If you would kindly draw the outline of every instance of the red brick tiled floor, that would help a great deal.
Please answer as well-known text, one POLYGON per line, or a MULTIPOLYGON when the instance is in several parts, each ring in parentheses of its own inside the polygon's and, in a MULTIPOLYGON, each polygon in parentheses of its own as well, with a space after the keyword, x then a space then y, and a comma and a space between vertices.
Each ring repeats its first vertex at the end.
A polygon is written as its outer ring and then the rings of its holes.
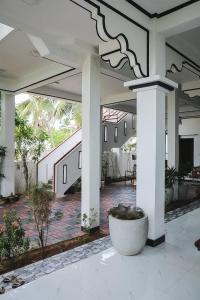
MULTIPOLYGON (((52 209, 51 219, 49 231, 48 244, 52 244, 60 241, 69 239, 76 236, 83 234, 80 229, 80 225, 79 221, 77 217, 80 213, 81 205, 80 198, 81 200, 81 193, 75 193, 77 194, 68 195, 64 198, 56 199, 53 204, 52 209)), ((122 183, 112 184, 103 188, 101 192, 100 215, 100 222, 101 228, 104 232, 108 233, 108 221, 107 212, 109 208, 120 203, 134 205, 136 197, 135 190, 133 186, 129 184, 125 185, 123 181, 122 183)), ((30 240, 35 244, 37 243, 37 235, 34 223, 32 219, 32 215, 28 200, 22 198, 15 203, 5 204, 0 207, 0 224, 2 223, 2 219, 4 211, 12 209, 15 209, 20 217, 27 236, 29 236, 30 240)))

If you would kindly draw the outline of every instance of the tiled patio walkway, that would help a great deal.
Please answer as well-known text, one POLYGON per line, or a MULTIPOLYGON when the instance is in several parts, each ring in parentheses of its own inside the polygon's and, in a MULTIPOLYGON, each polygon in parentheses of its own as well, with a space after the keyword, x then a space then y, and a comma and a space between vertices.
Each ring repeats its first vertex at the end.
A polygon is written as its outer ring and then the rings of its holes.
POLYGON ((200 238, 200 209, 196 209, 166 224, 166 242, 154 248, 146 246, 144 250, 140 255, 132 256, 121 256, 112 248, 109 236, 74 249, 65 252, 23 268, 17 270, 14 274, 24 279, 29 283, 15 290, 11 290, 4 295, 0 295, 2 300, 33 300, 37 299, 50 300, 58 299, 63 300, 67 299, 74 300, 80 299, 85 300, 196 300, 200 300, 200 286, 199 282, 200 272, 200 254, 195 247, 193 242, 200 238), (56 270, 53 266, 57 265, 56 270))
MULTIPOLYGON (((52 244, 60 241, 69 239, 82 234, 80 230, 80 225, 77 216, 79 215, 81 207, 81 201, 80 203, 81 193, 75 193, 77 194, 67 195, 66 198, 56 199, 53 205, 51 220, 49 231, 49 235, 48 244, 52 244)), ((114 205, 117 205, 118 203, 131 204, 135 204, 135 199, 136 199, 134 187, 129 184, 125 185, 125 183, 120 183, 116 184, 112 184, 103 188, 101 192, 101 213, 100 217, 101 227, 105 232, 108 232, 108 225, 107 210, 114 205)), ((37 237, 34 224, 32 218, 31 210, 27 199, 24 198, 14 203, 0 206, 0 223, 2 223, 2 219, 4 211, 10 209, 15 209, 22 220, 23 226, 32 243, 37 243, 37 237)))

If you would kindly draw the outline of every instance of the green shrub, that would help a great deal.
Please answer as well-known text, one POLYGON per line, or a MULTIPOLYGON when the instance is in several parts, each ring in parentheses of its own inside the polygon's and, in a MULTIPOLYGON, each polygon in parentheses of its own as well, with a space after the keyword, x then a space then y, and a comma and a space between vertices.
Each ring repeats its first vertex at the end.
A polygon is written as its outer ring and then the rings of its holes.
POLYGON ((5 259, 10 259, 22 254, 23 254, 28 250, 30 246, 29 239, 25 237, 25 231, 22 226, 21 221, 21 220, 17 215, 15 210, 11 210, 7 212, 6 212, 3 217, 3 224, 1 228, 0 237, 0 257, 1 261, 5 259))
POLYGON ((137 207, 127 206, 122 205, 124 204, 120 204, 116 207, 111 208, 108 212, 108 215, 112 215, 114 217, 118 219, 125 220, 136 220, 144 217, 145 214, 144 213, 142 209, 137 207))
POLYGON ((34 185, 30 191, 30 202, 33 214, 34 221, 37 229, 39 246, 42 248, 42 252, 44 255, 44 248, 47 244, 48 237, 48 233, 50 221, 51 211, 52 201, 54 200, 55 196, 53 192, 52 192, 50 188, 52 188, 47 184, 42 183, 34 185))
POLYGON ((177 178, 178 174, 175 168, 173 167, 169 168, 171 167, 167 167, 165 170, 165 188, 169 188, 172 187, 175 182, 175 181, 177 178))

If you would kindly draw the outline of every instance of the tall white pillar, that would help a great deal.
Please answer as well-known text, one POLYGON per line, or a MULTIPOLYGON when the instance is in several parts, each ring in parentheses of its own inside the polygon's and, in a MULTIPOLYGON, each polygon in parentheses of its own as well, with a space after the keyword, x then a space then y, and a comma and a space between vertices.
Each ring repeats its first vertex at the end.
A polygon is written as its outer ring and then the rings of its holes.
POLYGON ((82 71, 82 194, 81 205, 82 223, 82 227, 90 227, 91 230, 99 227, 100 209, 100 189, 99 185, 100 179, 100 112, 100 75, 99 77, 100 64, 99 57, 89 55, 85 60, 82 71), (87 217, 85 221, 83 220, 84 213, 87 217))
POLYGON ((167 101, 168 114, 167 115, 167 122, 168 142, 168 166, 171 167, 175 167, 178 171, 179 165, 179 105, 177 91, 176 89, 168 94, 167 101))
POLYGON ((141 207, 148 216, 149 224, 148 240, 147 243, 152 246, 156 246, 165 240, 164 215, 164 210, 165 196, 164 192, 165 188, 165 111, 165 98, 167 92, 177 86, 175 83, 161 76, 156 75, 142 79, 134 80, 125 84, 125 85, 137 92, 137 179, 136 200, 137 206, 141 207))
POLYGON ((6 155, 4 160, 3 169, 3 173, 5 176, 2 181, 1 184, 1 194, 4 196, 8 196, 12 193, 15 193, 15 168, 14 159, 15 149, 14 145, 15 123, 15 96, 12 94, 7 94, 2 92, 1 95, 1 113, 0 136, 0 145, 6 147, 6 155))

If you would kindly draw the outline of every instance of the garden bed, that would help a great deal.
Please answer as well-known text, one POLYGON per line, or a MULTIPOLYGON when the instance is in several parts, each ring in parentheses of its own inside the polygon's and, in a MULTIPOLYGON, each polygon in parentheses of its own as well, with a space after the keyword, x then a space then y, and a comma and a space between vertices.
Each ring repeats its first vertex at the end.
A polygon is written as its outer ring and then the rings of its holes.
POLYGON ((200 196, 192 199, 182 200, 180 200, 174 201, 170 203, 166 206, 165 211, 166 213, 174 210, 178 208, 180 208, 192 203, 198 200, 200 201, 200 196))
POLYGON ((42 253, 41 248, 34 249, 29 251, 25 254, 17 257, 15 259, 9 260, 11 261, 6 260, 1 263, 0 264, 0 274, 3 274, 16 269, 20 268, 38 261, 52 256, 85 244, 106 236, 106 234, 101 231, 98 231, 94 233, 85 233, 84 235, 73 238, 69 240, 59 242, 52 245, 49 245, 45 247, 43 252, 42 253))

